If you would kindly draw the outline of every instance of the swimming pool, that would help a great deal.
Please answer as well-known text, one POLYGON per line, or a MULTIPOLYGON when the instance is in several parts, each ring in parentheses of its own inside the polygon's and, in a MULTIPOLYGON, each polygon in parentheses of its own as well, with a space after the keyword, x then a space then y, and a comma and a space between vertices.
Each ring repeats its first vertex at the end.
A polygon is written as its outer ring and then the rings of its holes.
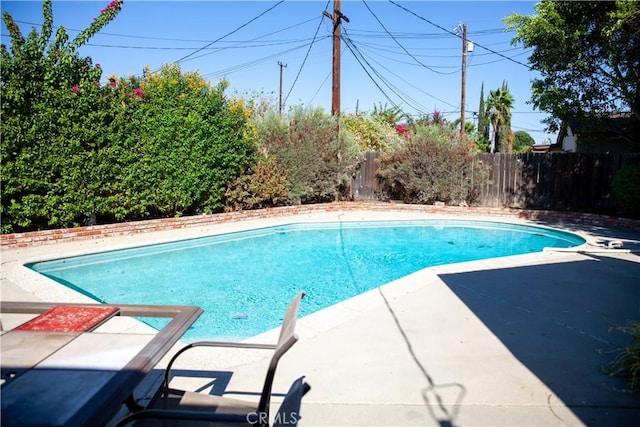
MULTIPOLYGON (((28 267, 60 283, 102 302, 114 304, 134 303, 199 305, 205 312, 184 337, 188 341, 208 338, 233 339, 252 336, 278 326, 287 303, 301 289, 307 293, 300 310, 303 316, 430 266, 542 251, 544 247, 570 247, 584 244, 584 239, 573 234, 547 228, 483 221, 449 220, 424 220, 420 221, 388 221, 313 223, 297 223, 121 250, 34 263, 28 267)), ((152 326, 162 326, 163 319, 149 321, 152 326)))

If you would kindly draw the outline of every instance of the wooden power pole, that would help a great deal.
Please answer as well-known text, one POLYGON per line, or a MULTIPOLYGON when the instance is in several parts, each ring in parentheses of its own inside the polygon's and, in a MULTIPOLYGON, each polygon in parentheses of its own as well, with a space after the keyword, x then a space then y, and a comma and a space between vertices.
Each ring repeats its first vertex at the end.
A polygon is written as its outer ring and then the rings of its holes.
POLYGON ((462 28, 462 67, 461 90, 461 112, 460 135, 463 138, 465 134, 465 115, 466 93, 466 67, 467 45, 467 25, 463 23, 462 28))
POLYGON ((278 64, 280 68, 280 72, 279 91, 279 115, 281 115, 283 106, 282 100, 283 80, 283 67, 287 67, 287 64, 283 64, 282 62, 278 61, 278 64))
POLYGON ((332 72, 332 116, 340 116, 340 94, 341 90, 340 83, 340 73, 341 65, 340 61, 341 57, 341 24, 342 20, 349 23, 349 19, 340 12, 341 0, 334 0, 334 12, 332 16, 325 11, 323 14, 333 20, 333 49, 332 72))

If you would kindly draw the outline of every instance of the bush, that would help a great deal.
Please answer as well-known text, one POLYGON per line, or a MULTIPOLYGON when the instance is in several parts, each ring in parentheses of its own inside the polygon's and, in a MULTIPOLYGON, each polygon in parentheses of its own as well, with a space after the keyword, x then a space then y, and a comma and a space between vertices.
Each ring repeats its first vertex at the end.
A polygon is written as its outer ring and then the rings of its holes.
POLYGON ((532 146, 536 143, 532 136, 525 131, 517 131, 514 133, 513 150, 512 148, 513 153, 526 153, 530 151, 532 146))
POLYGON ((341 119, 341 127, 348 136, 354 140, 362 151, 386 151, 396 148, 405 142, 404 138, 387 122, 381 121, 379 117, 374 118, 370 118, 363 115, 352 115, 343 116, 341 119))
POLYGON ((389 198, 402 200, 407 203, 432 204, 438 201, 449 203, 457 203, 466 202, 468 197, 468 171, 474 149, 473 144, 466 140, 460 140, 458 131, 438 125, 431 125, 417 128, 415 132, 403 147, 390 153, 381 154, 378 173, 381 180, 383 192, 389 198))
POLYGON ((640 164, 624 166, 618 170, 613 179, 612 183, 613 193, 615 197, 619 202, 621 208, 624 213, 633 216, 640 216, 640 164))
POLYGON ((121 204, 133 207, 151 217, 161 217, 223 211, 227 185, 256 163, 256 146, 252 135, 247 130, 248 111, 241 100, 228 99, 224 94, 226 81, 213 88, 197 73, 182 73, 178 66, 165 66, 157 73, 146 73, 142 79, 120 80, 115 91, 131 99, 124 108, 122 119, 114 122, 111 129, 119 156, 116 160, 120 171, 116 185, 119 192, 125 196, 121 204))
POLYGON ((109 203, 109 195, 103 184, 110 182, 114 171, 103 165, 102 158, 111 143, 106 128, 113 118, 112 101, 108 89, 100 86, 101 69, 99 64, 93 65, 91 59, 81 57, 77 50, 113 19, 121 9, 123 3, 113 0, 88 27, 82 31, 70 42, 64 27, 58 27, 54 36, 51 0, 43 2, 43 25, 39 35, 35 29, 25 38, 11 16, 6 13, 2 16, 11 36, 10 50, 3 44, 1 49, 2 89, 1 95, 2 117, 1 137, 2 143, 2 233, 6 232, 75 225, 109 203))
POLYGON ((241 176, 228 187, 225 196, 225 211, 236 211, 256 209, 286 205, 289 198, 289 186, 288 177, 286 171, 273 160, 266 157, 258 163, 249 173, 241 176))
POLYGON ((337 137, 335 118, 328 115, 320 109, 306 109, 298 106, 292 110, 287 117, 279 117, 275 113, 264 115, 255 126, 259 145, 267 155, 275 160, 286 172, 289 182, 289 204, 328 202, 339 199, 349 177, 348 172, 356 161, 359 150, 347 139, 337 137))
POLYGON ((640 391, 640 321, 632 322, 628 327, 619 328, 633 336, 633 341, 629 345, 619 352, 616 358, 607 364, 604 368, 604 372, 612 376, 622 376, 627 377, 629 386, 632 391, 640 391))

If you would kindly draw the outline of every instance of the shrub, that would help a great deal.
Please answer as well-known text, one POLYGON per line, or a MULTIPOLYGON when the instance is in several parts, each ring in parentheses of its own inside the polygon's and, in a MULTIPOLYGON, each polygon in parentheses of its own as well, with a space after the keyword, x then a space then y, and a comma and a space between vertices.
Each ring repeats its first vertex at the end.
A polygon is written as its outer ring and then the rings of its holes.
POLYGON ((106 127, 113 118, 112 101, 107 89, 100 86, 101 69, 99 64, 93 65, 91 59, 81 57, 77 50, 113 19, 121 9, 123 3, 113 0, 89 26, 70 41, 65 28, 61 26, 53 33, 52 1, 43 1, 43 24, 39 35, 34 27, 26 39, 11 16, 6 13, 2 16, 11 37, 10 50, 3 44, 1 49, 2 89, 1 96, 2 120, 1 135, 2 145, 2 232, 75 225, 109 202, 102 183, 111 181, 113 170, 102 166, 101 159, 110 142, 106 127))
POLYGON ((274 113, 265 115, 255 126, 259 144, 267 155, 275 160, 286 172, 289 182, 289 203, 312 203, 332 201, 339 198, 341 189, 345 187, 349 176, 348 172, 354 163, 359 150, 347 138, 338 138, 335 118, 328 115, 320 109, 307 109, 296 106, 287 117, 279 117, 274 113))
POLYGON ((241 100, 228 99, 224 93, 226 82, 213 87, 196 72, 182 73, 178 66, 168 64, 156 73, 145 73, 143 78, 121 79, 115 90, 131 100, 125 104, 122 119, 113 123, 111 130, 114 136, 114 146, 120 154, 117 163, 120 171, 116 185, 119 192, 128 196, 122 202, 152 217, 218 212, 224 209, 223 200, 228 184, 256 163, 256 147, 252 135, 247 133, 246 125, 249 113, 241 100), (143 100, 135 93, 138 88, 143 95, 143 100))
POLYGON ((431 204, 437 201, 449 203, 457 203, 466 202, 468 197, 468 170, 470 166, 474 145, 466 140, 460 140, 458 132, 447 127, 431 125, 417 128, 406 145, 395 151, 381 155, 378 173, 381 181, 383 192, 387 197, 399 199, 409 203, 431 204))
POLYGON ((2 233, 75 226, 87 223, 221 211, 227 184, 256 163, 256 149, 253 131, 246 125, 250 113, 241 99, 229 99, 224 93, 226 81, 214 87, 196 73, 184 73, 176 66, 166 66, 156 73, 146 72, 143 77, 111 78, 109 84, 100 86, 101 67, 78 55, 77 48, 115 16, 122 4, 114 0, 87 30, 82 32, 69 44, 64 27, 59 27, 54 40, 49 40, 53 29, 50 2, 44 2, 45 23, 40 36, 33 30, 26 41, 9 15, 5 15, 5 22, 11 30, 12 50, 2 46, 2 190, 2 233))
POLYGON ((628 383, 631 390, 636 391, 640 391, 640 321, 632 322, 626 327, 618 328, 632 335, 633 340, 629 345, 620 351, 616 357, 604 367, 604 372, 612 376, 623 376, 628 378, 628 383))
POLYGON ((381 121, 379 117, 372 118, 362 115, 354 115, 352 114, 341 117, 341 129, 358 144, 359 148, 364 151, 387 151, 396 148, 406 142, 389 123, 381 121))
POLYGON ((285 205, 289 198, 289 186, 288 177, 286 171, 273 160, 269 158, 265 158, 255 165, 249 173, 241 176, 231 183, 225 194, 225 211, 235 211, 266 208, 285 205))
POLYGON ((616 199, 620 202, 620 206, 624 213, 634 216, 640 216, 640 186, 637 184, 640 183, 640 164, 624 166, 618 170, 613 179, 612 184, 613 192, 616 199))
POLYGON ((514 134, 513 149, 513 153, 526 153, 530 151, 532 146, 535 144, 535 141, 531 135, 525 131, 516 131, 514 134))

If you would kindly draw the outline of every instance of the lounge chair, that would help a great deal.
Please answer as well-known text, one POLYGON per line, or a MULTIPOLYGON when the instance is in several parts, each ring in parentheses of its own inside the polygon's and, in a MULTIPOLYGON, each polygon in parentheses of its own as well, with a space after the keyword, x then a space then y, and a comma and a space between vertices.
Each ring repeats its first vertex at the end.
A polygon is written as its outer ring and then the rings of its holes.
MULTIPOLYGON (((277 344, 265 344, 207 341, 195 342, 188 345, 179 350, 171 359, 165 371, 164 382, 145 409, 131 414, 118 422, 117 426, 124 425, 133 420, 155 419, 156 423, 150 422, 149 425, 157 425, 157 419, 164 418, 168 420, 199 421, 242 423, 258 426, 268 426, 270 421, 269 409, 273 382, 277 366, 280 359, 298 340, 295 330, 299 307, 305 292, 300 292, 289 304, 282 324, 277 344), (270 361, 258 403, 237 399, 189 391, 179 390, 170 387, 171 369, 175 361, 186 351, 196 347, 228 347, 248 349, 263 349, 274 350, 270 361)), ((166 425, 210 425, 210 422, 198 423, 171 422, 166 425)), ((289 402, 282 402, 289 404, 294 397, 290 397, 289 402)))

